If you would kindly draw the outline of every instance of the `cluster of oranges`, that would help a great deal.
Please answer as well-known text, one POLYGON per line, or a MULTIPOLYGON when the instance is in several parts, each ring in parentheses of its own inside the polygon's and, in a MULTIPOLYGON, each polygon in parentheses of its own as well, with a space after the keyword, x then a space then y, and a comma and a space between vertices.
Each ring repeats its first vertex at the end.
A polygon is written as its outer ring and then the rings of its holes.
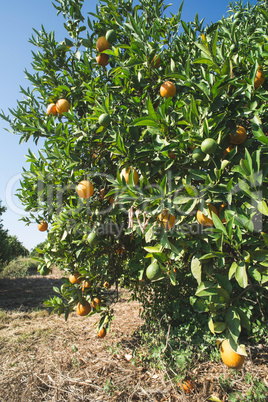
POLYGON ((109 30, 106 34, 105 36, 101 36, 97 39, 96 46, 97 50, 99 53, 97 57, 96 58, 97 64, 104 67, 108 65, 109 61, 109 55, 105 53, 103 53, 104 51, 110 49, 111 45, 116 39, 116 34, 114 30, 109 30))
MULTIPOLYGON (((226 206, 226 204, 224 203, 219 207, 219 211, 214 205, 210 204, 207 204, 207 206, 208 214, 206 215, 198 209, 196 216, 198 222, 203 226, 208 227, 213 227, 212 212, 216 214, 219 218, 220 216, 222 211, 226 206)), ((224 217, 221 221, 223 222, 221 223, 226 223, 226 221, 224 217)))
POLYGON ((60 99, 55 103, 50 103, 47 108, 47 113, 48 115, 51 114, 54 116, 58 115, 57 114, 61 115, 64 113, 68 113, 70 109, 70 104, 68 100, 64 99, 60 99))
MULTIPOLYGON (((89 314, 93 308, 95 309, 100 307, 101 305, 101 300, 99 297, 95 297, 91 300, 91 304, 85 299, 84 298, 82 302, 78 302, 76 309, 77 314, 80 316, 85 316, 89 314)), ((79 272, 76 271, 69 275, 69 280, 71 284, 79 284, 82 286, 82 290, 83 292, 85 288, 91 288, 91 282, 86 279, 82 278, 79 272)), ((102 327, 98 333, 98 337, 103 339, 106 335, 106 328, 102 327)))

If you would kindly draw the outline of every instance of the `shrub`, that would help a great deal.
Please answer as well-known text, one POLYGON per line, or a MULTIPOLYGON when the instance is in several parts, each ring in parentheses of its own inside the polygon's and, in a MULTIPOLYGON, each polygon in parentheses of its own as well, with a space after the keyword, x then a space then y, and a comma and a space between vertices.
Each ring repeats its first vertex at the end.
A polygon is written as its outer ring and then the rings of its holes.
POLYGON ((37 275, 37 272, 38 262, 33 260, 33 259, 25 257, 18 257, 10 262, 8 265, 4 266, 2 271, 1 274, 1 278, 14 278, 25 277, 33 275, 37 275))

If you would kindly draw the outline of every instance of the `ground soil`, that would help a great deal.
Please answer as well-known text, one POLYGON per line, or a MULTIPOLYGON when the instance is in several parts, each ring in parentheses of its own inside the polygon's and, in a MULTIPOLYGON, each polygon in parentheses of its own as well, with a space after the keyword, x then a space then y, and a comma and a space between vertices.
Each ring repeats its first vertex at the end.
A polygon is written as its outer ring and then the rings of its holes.
POLYGON ((128 302, 128 293, 122 289, 118 303, 114 306, 115 316, 110 333, 103 339, 97 339, 96 316, 80 317, 73 311, 66 323, 63 316, 51 315, 43 305, 43 301, 53 294, 53 286, 60 286, 60 278, 55 274, 44 278, 39 276, 15 279, 0 279, 0 401, 39 401, 88 401, 92 402, 125 401, 226 401, 230 400, 265 401, 265 393, 268 389, 267 349, 263 344, 249 350, 249 355, 242 370, 233 372, 220 362, 195 363, 190 374, 196 384, 192 395, 185 395, 173 381, 177 373, 171 379, 170 374, 146 367, 139 362, 135 361, 134 352, 139 346, 137 331, 143 323, 140 317, 140 305, 136 302, 128 302), (254 380, 264 387, 259 397, 254 395, 254 380), (230 392, 238 395, 238 391, 245 396, 241 399, 229 399, 230 392), (251 391, 251 396, 247 396, 251 391))

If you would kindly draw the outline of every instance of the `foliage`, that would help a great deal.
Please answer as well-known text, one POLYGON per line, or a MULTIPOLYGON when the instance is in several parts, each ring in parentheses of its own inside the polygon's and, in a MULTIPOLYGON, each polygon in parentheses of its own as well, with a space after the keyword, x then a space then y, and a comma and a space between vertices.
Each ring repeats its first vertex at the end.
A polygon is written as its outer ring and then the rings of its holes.
POLYGON ((37 271, 38 263, 32 259, 27 257, 16 257, 18 258, 12 260, 9 264, 5 265, 1 273, 1 278, 19 278, 26 277, 32 275, 37 275, 37 271))
POLYGON ((42 257, 43 253, 43 250, 47 242, 46 240, 42 242, 38 244, 37 244, 35 248, 31 250, 30 257, 42 257))
POLYGON ((248 372, 245 377, 245 383, 251 385, 251 388, 247 391, 246 395, 239 392, 231 392, 235 382, 235 378, 233 382, 230 378, 224 379, 223 376, 220 376, 219 381, 222 387, 229 395, 228 399, 232 402, 238 402, 242 400, 249 402, 258 402, 265 401, 267 393, 267 388, 263 382, 259 379, 254 377, 248 372))
MULTIPOLYGON (((66 319, 78 302, 100 295, 105 301, 109 285, 129 287, 133 297, 143 302, 145 317, 149 326, 158 319, 164 327, 178 328, 182 320, 192 318, 198 327, 199 319, 207 324, 214 336, 227 336, 235 350, 245 353, 237 347, 240 340, 249 336, 252 323, 265 323, 267 312, 268 255, 267 156, 268 151, 267 122, 268 89, 267 82, 255 84, 256 74, 267 76, 268 36, 268 13, 262 4, 253 5, 236 2, 230 5, 227 17, 205 27, 196 14, 195 21, 187 23, 181 20, 182 5, 177 15, 165 16, 166 7, 162 0, 141 0, 134 6, 132 0, 103 0, 86 21, 82 14, 83 1, 57 0, 55 6, 58 12, 63 14, 68 37, 58 44, 53 33, 47 33, 44 27, 29 40, 38 50, 33 55, 33 74, 25 72, 33 88, 21 91, 25 98, 11 112, 13 120, 2 112, 2 117, 9 122, 12 131, 21 135, 21 141, 44 139, 44 145, 37 155, 28 150, 29 170, 24 172, 19 196, 30 216, 25 222, 48 220, 50 227, 40 269, 57 264, 66 276, 75 271, 91 282, 91 288, 83 288, 83 283, 71 285, 66 277, 59 292, 66 299, 55 298, 49 302, 59 314, 64 312, 66 319), (109 55, 109 65, 105 68, 96 63, 96 40, 112 28, 116 33, 116 41, 103 53, 109 55), (56 116, 46 114, 46 106, 64 97, 72 104, 69 112, 56 116), (94 185, 94 195, 87 199, 78 198, 76 185, 85 178, 94 185), (160 85, 167 80, 176 83, 176 95, 167 99, 159 95, 160 85), (162 276, 156 282, 146 279, 146 267, 156 261, 162 270, 162 276), (229 148, 239 126, 245 128, 247 135, 246 141, 229 148), (177 219, 169 230, 159 218, 167 210, 177 219), (127 177, 120 175, 121 170, 132 166, 138 171, 139 181, 136 186, 134 170, 127 177), (197 209, 204 215, 205 227, 198 223, 196 216, 197 209), (111 116, 105 128, 100 123, 103 113, 111 116), (196 158, 192 157, 193 148, 199 149, 203 142, 203 152, 196 158), (162 61, 157 69, 152 61, 156 54, 162 61), (209 138, 214 147, 208 150, 203 141, 209 138)), ((109 325, 113 311, 104 303, 90 314, 100 313, 100 327, 109 325)))
MULTIPOLYGON (((29 252, 22 244, 18 239, 16 236, 12 236, 8 234, 8 230, 7 230, 3 228, 2 220, 0 217, 0 264, 4 264, 9 263, 12 259, 16 258, 21 255, 22 256, 26 256, 30 253, 29 252)), ((2 206, 0 200, 0 216, 6 211, 6 207, 2 206)))

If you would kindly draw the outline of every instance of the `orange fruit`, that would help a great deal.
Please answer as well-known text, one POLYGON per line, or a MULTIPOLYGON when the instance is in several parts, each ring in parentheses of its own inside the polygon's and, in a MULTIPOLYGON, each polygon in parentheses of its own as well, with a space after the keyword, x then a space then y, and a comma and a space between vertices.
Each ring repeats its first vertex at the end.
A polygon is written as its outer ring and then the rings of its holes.
MULTIPOLYGON (((219 208, 218 216, 221 217, 221 212, 227 205, 226 203, 222 203, 220 207, 219 208)), ((222 223, 226 223, 226 219, 224 218, 222 219, 221 220, 222 223)), ((223 215, 224 217, 224 214, 223 215)))
POLYGON ((155 67, 156 68, 158 68, 161 62, 161 60, 159 56, 155 55, 151 63, 151 65, 155 67))
POLYGON ((102 200, 103 200, 105 195, 105 191, 104 188, 102 188, 99 193, 101 201, 102 200))
POLYGON ((100 298, 96 297, 94 298, 93 299, 91 303, 94 309, 95 308, 98 306, 99 307, 101 306, 101 302, 100 298))
POLYGON ((100 53, 106 50, 110 49, 110 44, 107 40, 105 36, 102 36, 98 38, 96 43, 96 47, 99 53, 100 51, 100 53))
POLYGON ((265 77, 263 71, 262 72, 261 68, 258 68, 254 82, 254 88, 256 89, 263 85, 265 81, 265 77))
POLYGON ((193 392, 194 388, 194 382, 191 380, 185 380, 183 381, 178 383, 177 385, 183 390, 185 394, 191 394, 193 392))
POLYGON ((52 114, 54 116, 57 114, 56 105, 55 103, 50 103, 47 108, 47 115, 52 114))
POLYGON ((176 87, 174 83, 170 81, 167 81, 163 83, 160 88, 160 94, 161 96, 166 98, 173 97, 176 93, 176 87))
POLYGON ((70 108, 70 103, 65 99, 59 99, 56 103, 56 109, 57 113, 61 114, 69 112, 70 108))
MULTIPOLYGON (((209 227, 213 226, 213 220, 207 216, 203 214, 199 209, 196 216, 199 223, 203 226, 209 227)), ((218 212, 216 207, 211 204, 208 204, 209 214, 211 218, 212 216, 212 212, 214 212, 218 217, 218 212)))
POLYGON ((42 221, 38 224, 38 230, 42 232, 47 230, 48 226, 48 223, 44 220, 42 221))
POLYGON ((171 229, 175 224, 176 219, 174 215, 173 215, 166 209, 164 209, 158 216, 157 218, 159 222, 164 225, 165 229, 171 229))
POLYGON ((109 61, 109 55, 101 53, 102 54, 99 54, 96 58, 97 64, 102 66, 104 67, 108 65, 109 61))
POLYGON ((223 156, 224 156, 228 155, 231 151, 231 150, 235 148, 235 146, 233 145, 229 145, 223 152, 223 156))
POLYGON ((93 194, 94 192, 94 188, 91 182, 87 180, 83 180, 77 185, 77 189, 76 189, 78 196, 84 199, 90 198, 93 194))
POLYGON ((76 310, 78 315, 83 316, 85 316, 89 314, 91 310, 91 308, 90 304, 86 301, 85 301, 82 303, 79 302, 77 305, 77 309, 76 310))
POLYGON ((106 329, 103 327, 98 333, 98 337, 100 338, 104 338, 106 335, 106 329))
POLYGON ((241 126, 237 126, 237 130, 235 135, 232 135, 230 132, 230 140, 231 144, 233 144, 237 145, 241 144, 246 140, 247 136, 246 130, 245 128, 241 126))
POLYGON ((81 277, 80 273, 76 271, 72 274, 70 274, 69 279, 70 283, 73 284, 80 284, 82 280, 80 277, 81 277))
POLYGON ((226 364, 228 367, 236 369, 241 368, 244 362, 245 357, 242 355, 240 355, 233 350, 230 344, 228 339, 225 339, 222 343, 220 348, 220 352, 221 358, 224 364, 226 364))
POLYGON ((83 292, 85 288, 91 288, 91 282, 87 280, 84 280, 82 283, 82 290, 83 292))
POLYGON ((124 254, 125 250, 126 249, 122 246, 120 246, 118 245, 115 251, 116 251, 117 254, 120 255, 124 254))
POLYGON ((171 159, 176 159, 176 153, 173 151, 169 151, 168 153, 168 157, 171 159))
POLYGON ((125 168, 122 170, 120 175, 121 179, 124 177, 127 184, 129 184, 129 180, 130 172, 133 171, 133 177, 135 186, 138 183, 139 177, 137 172, 135 168, 131 167, 128 168, 125 168))

